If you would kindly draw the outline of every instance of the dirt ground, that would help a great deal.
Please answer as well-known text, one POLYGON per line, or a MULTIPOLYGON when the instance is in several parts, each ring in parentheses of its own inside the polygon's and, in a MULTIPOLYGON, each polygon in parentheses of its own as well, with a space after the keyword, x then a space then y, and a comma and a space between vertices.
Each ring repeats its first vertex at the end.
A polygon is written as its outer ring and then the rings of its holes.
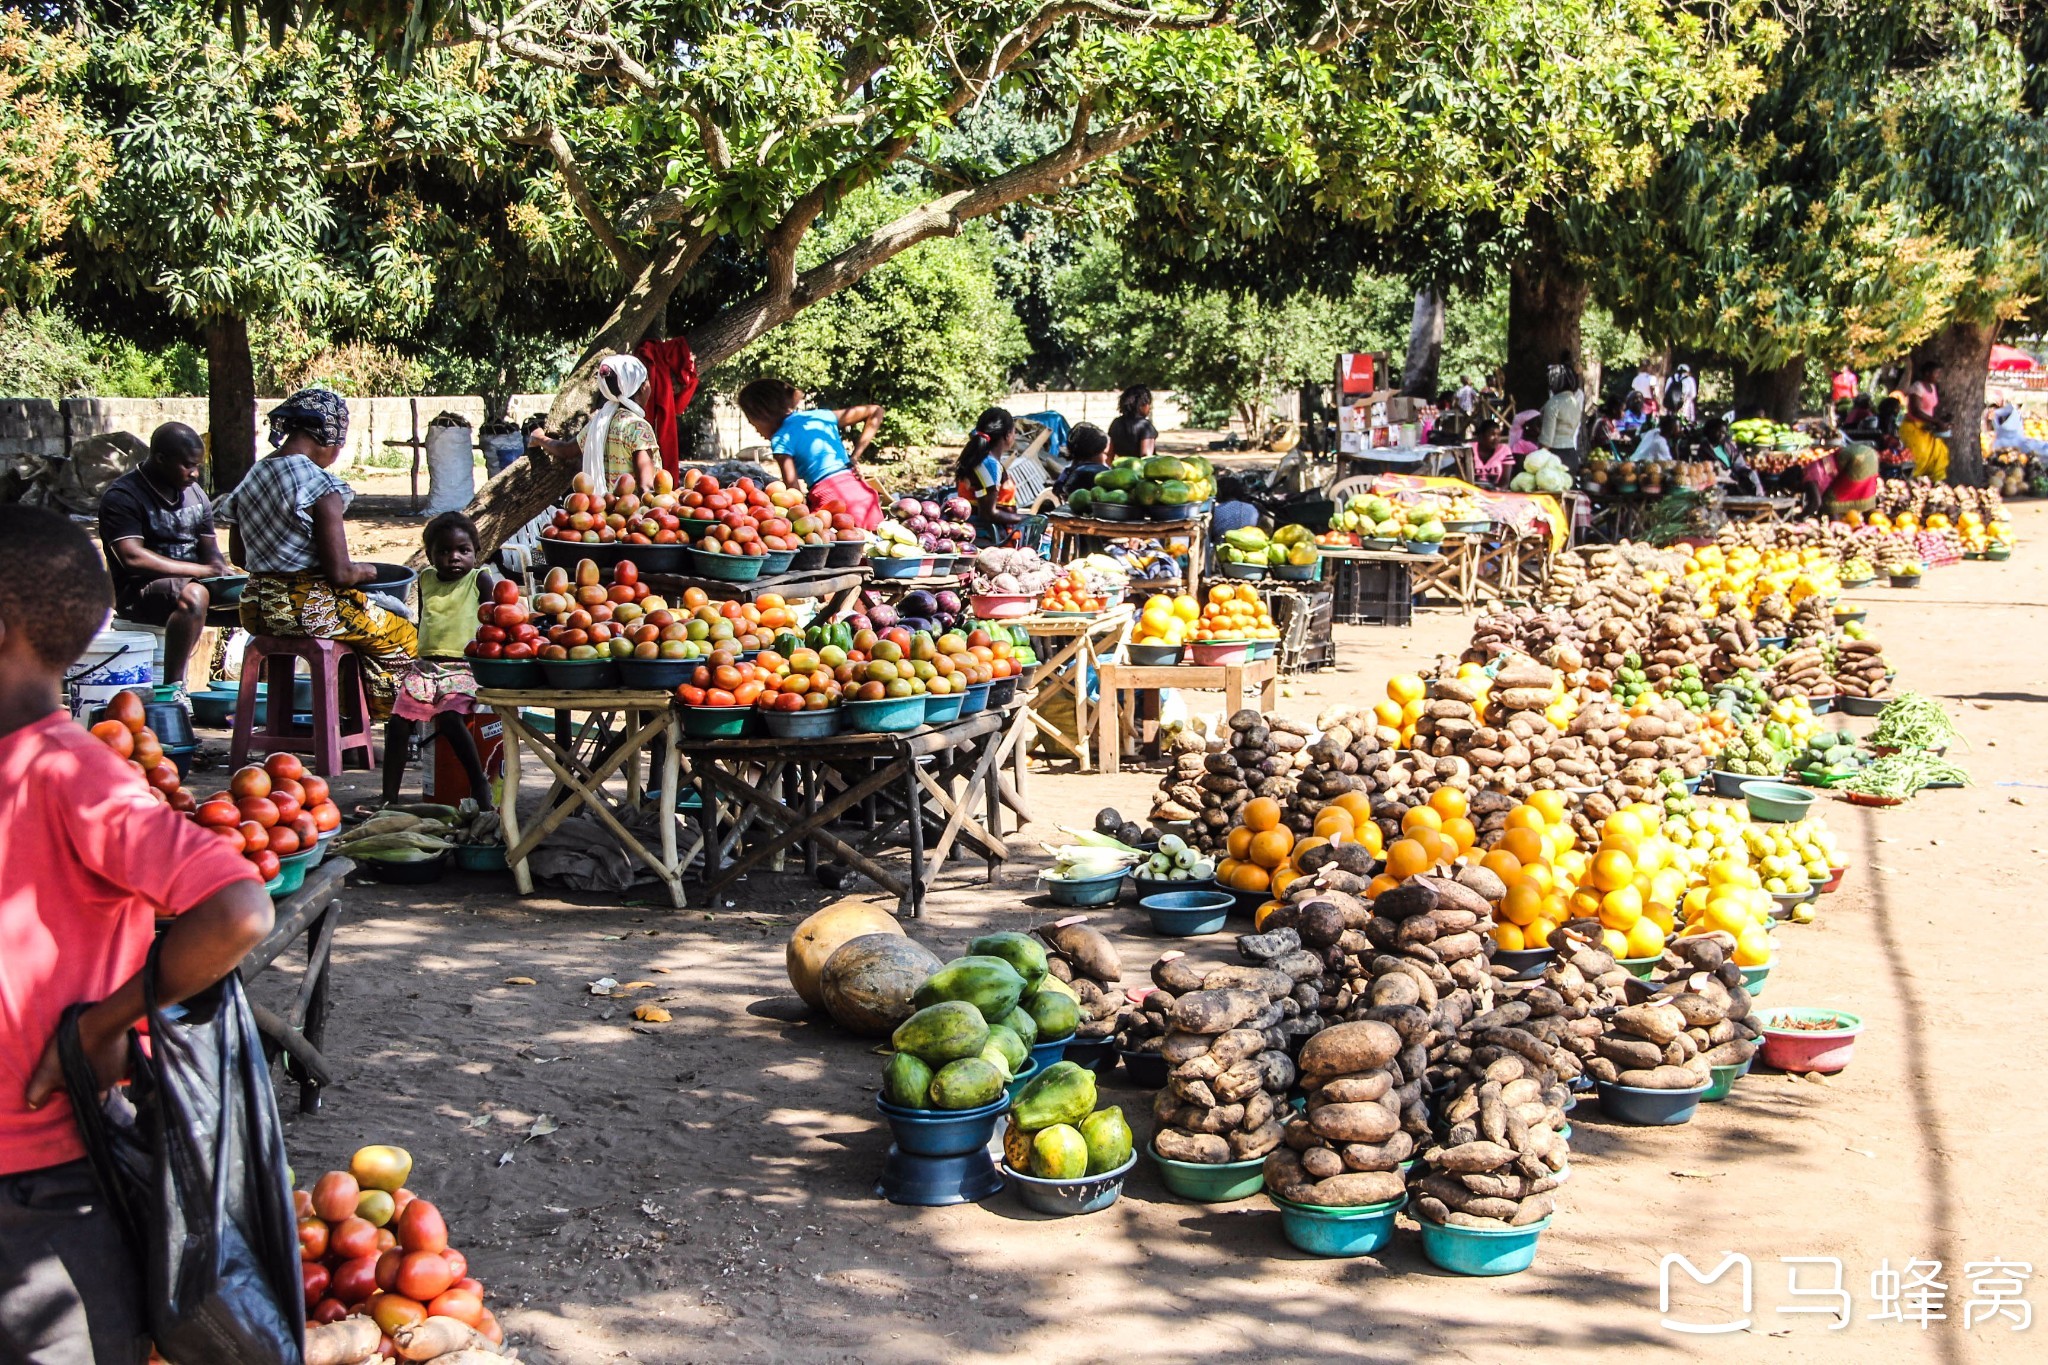
MULTIPOLYGON (((1289 1248, 1265 1199, 1210 1207, 1175 1200, 1142 1159, 1117 1206, 1084 1220, 1042 1219, 1006 1196, 951 1209, 898 1208, 872 1194, 888 1137, 872 1106, 881 1062, 871 1045, 806 1017, 783 975, 783 939, 802 914, 832 897, 796 877, 756 877, 736 904, 713 913, 514 897, 506 880, 464 875, 418 890, 354 887, 337 953, 329 1048, 342 1070, 321 1114, 298 1116, 285 1086, 289 1146, 305 1182, 367 1141, 399 1142, 416 1154, 415 1189, 437 1201, 529 1362, 979 1360, 1008 1357, 1396 1361, 1423 1354, 1475 1361, 1661 1356, 1764 1361, 2030 1361, 2033 1335, 1988 1312, 1968 1262, 2042 1262, 2048 1223, 2020 1160, 2048 1117, 2027 1020, 2046 955, 2026 870, 2043 851, 2048 772, 2048 604, 2039 585, 2048 508, 2018 507, 2019 556, 1935 571, 1921 590, 1857 592, 1906 684, 1946 699, 1966 735, 1973 788, 1927 793, 1894 812, 1826 805, 1853 867, 1812 926, 1786 926, 1767 1003, 1841 1006, 1867 1021, 1853 1067, 1827 1082, 1757 1072, 1682 1129, 1632 1129, 1605 1122, 1591 1103, 1575 1112, 1572 1176, 1533 1270, 1507 1280, 1465 1280, 1430 1267, 1409 1224, 1380 1257, 1318 1261, 1289 1248), (1731 1250, 1751 1258, 1749 1326, 1728 1335, 1686 1335, 1660 1323, 1659 1259, 1674 1253, 1709 1271, 1731 1250), (1927 1324, 1874 1321, 1873 1273, 1939 1260, 1946 1319, 1927 1324), (1779 1311, 1827 1300, 1789 1296, 1786 1257, 1839 1257, 1853 1319, 1779 1311), (589 994, 602 976, 650 982, 673 1022, 636 1025, 629 1004, 589 994)), ((1376 699, 1387 675, 1462 645, 1467 619, 1422 613, 1411 630, 1341 629, 1341 666, 1289 686, 1281 710, 1304 718, 1334 702, 1376 699)), ((1027 856, 991 886, 962 866, 909 930, 945 958, 978 933, 1043 921, 1027 856)), ((1106 804, 1141 813, 1157 778, 1038 772, 1030 780, 1037 823, 1014 843, 1026 850, 1106 804)), ((1740 1319, 1736 1271, 1709 1290, 1676 1286, 1669 1317, 1713 1324, 1740 1319)), ((1134 981, 1160 950, 1131 906, 1105 915, 1134 981)), ((1104 1092, 1147 1134, 1149 1097, 1116 1076, 1104 1092)), ((1831 1266, 1802 1265, 1800 1287, 1832 1287, 1831 1266)), ((2027 1280, 2023 1297, 2048 1305, 2048 1287, 2027 1280)), ((1225 936, 1196 949, 1229 958, 1225 936)))

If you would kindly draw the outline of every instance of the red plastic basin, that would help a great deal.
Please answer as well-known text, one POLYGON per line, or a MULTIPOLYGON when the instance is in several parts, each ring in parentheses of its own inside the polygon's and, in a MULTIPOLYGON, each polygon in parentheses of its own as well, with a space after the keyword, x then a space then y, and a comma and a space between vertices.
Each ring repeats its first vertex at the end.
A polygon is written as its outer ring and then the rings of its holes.
POLYGON ((1762 1059, 1766 1065, 1788 1072, 1832 1074, 1842 1071, 1850 1062, 1856 1040, 1863 1028, 1861 1017, 1844 1010, 1795 1007, 1762 1010, 1762 1059), (1842 1026, 1823 1030, 1781 1028, 1785 1021, 1831 1019, 1842 1020, 1842 1026))

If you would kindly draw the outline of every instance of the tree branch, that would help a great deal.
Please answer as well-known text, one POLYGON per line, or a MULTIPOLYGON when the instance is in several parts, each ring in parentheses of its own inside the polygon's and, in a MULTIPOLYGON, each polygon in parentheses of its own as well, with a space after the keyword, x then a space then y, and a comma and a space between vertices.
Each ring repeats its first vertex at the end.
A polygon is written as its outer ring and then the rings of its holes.
POLYGON ((511 141, 545 148, 552 156, 573 202, 591 230, 628 276, 637 275, 644 264, 636 251, 623 240, 597 204, 577 165, 572 148, 558 128, 551 124, 543 124, 514 135, 511 141))
POLYGON ((508 32, 502 28, 485 23, 474 14, 465 14, 468 31, 478 40, 495 46, 509 54, 540 65, 576 74, 599 76, 619 76, 645 94, 660 94, 660 85, 644 67, 626 54, 616 40, 600 35, 567 35, 587 39, 604 48, 607 54, 602 57, 575 53, 544 45, 508 32))

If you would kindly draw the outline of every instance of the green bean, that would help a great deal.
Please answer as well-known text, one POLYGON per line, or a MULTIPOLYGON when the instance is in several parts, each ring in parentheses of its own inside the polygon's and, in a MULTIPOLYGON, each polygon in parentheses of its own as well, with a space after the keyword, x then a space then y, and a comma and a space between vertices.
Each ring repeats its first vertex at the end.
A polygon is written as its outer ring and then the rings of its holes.
POLYGON ((1870 741, 1875 746, 1928 750, 1943 748, 1960 737, 1952 721, 1936 700, 1915 692, 1899 693, 1880 713, 1870 741))

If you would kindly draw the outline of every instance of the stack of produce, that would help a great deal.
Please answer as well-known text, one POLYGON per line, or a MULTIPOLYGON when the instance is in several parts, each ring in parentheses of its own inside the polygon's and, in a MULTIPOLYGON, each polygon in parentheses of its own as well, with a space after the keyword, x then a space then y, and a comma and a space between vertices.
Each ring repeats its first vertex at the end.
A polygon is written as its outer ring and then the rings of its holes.
POLYGON ((995 547, 982 550, 975 556, 971 585, 973 593, 992 596, 1040 596, 1061 577, 1060 568, 1046 561, 1033 550, 995 547))
POLYGON ((1819 731, 1807 740, 1804 748, 1793 753, 1788 760, 1787 773, 1815 785, 1832 786, 1861 770, 1868 760, 1852 735, 1842 731, 1819 731))
POLYGON ((1821 645, 1833 639, 1838 632, 1831 603, 1827 598, 1816 595, 1803 598, 1794 608, 1788 626, 1789 638, 1795 649, 1802 644, 1821 645))
MULTIPOLYGON (((278 877, 281 859, 313 849, 320 837, 340 827, 340 813, 325 780, 307 771, 297 755, 271 754, 262 765, 246 765, 231 776, 229 788, 196 800, 175 786, 176 770, 140 723, 139 702, 134 709, 129 751, 106 728, 130 713, 119 703, 123 693, 108 707, 110 719, 93 726, 93 733, 139 766, 154 750, 159 761, 143 771, 154 792, 229 843, 253 863, 265 882, 278 877), (165 793, 162 774, 168 772, 173 790, 165 793)), ((390 809, 350 831, 341 843, 371 839, 373 835, 419 828, 424 842, 416 847, 408 840, 364 842, 362 856, 393 861, 416 861, 446 850, 445 836, 451 828, 444 820, 426 821, 405 812, 416 809, 453 819, 453 806, 390 809)))
POLYGON ((1051 985, 1046 951, 1035 938, 1006 932, 974 940, 969 954, 944 965, 915 990, 910 1002, 916 1009, 890 1036, 895 1051, 883 1073, 882 1095, 887 1102, 909 1109, 966 1110, 992 1103, 1029 1060, 1031 1046, 1050 1029, 1070 1036, 1080 1016, 1072 993, 1051 985))
POLYGON ((1747 776, 1778 776, 1784 773, 1788 755, 1769 739, 1762 725, 1752 723, 1742 727, 1722 748, 1715 760, 1718 771, 1747 776))
POLYGON ((1402 1036, 1392 1025, 1370 1019, 1333 1025, 1309 1040, 1300 1055, 1300 1076, 1308 1107, 1285 1124, 1284 1144, 1273 1148, 1265 1163, 1265 1189, 1283 1200, 1324 1208, 1350 1208, 1391 1202, 1402 1198, 1405 1184, 1400 1166, 1415 1150, 1415 1137, 1403 1128, 1401 1089, 1393 1065, 1404 1049, 1402 1036))
POLYGON ((1189 637, 1193 642, 1218 641, 1278 640, 1279 635, 1268 608, 1255 587, 1246 582, 1221 582, 1210 585, 1205 603, 1189 637))
POLYGON ((886 518, 867 534, 866 558, 878 560, 920 560, 926 558, 927 554, 917 534, 899 522, 886 518))
POLYGON ((938 555, 971 552, 975 544, 975 530, 971 523, 972 506, 967 499, 955 496, 941 502, 931 499, 899 498, 891 509, 895 521, 917 538, 918 546, 928 554, 938 555))
POLYGON ((1193 821, 1187 841, 1212 856, 1224 852, 1229 831, 1240 822, 1237 817, 1254 795, 1266 797, 1279 807, 1295 796, 1296 772, 1308 766, 1306 728, 1294 722, 1268 719, 1249 707, 1230 716, 1224 733, 1208 741, 1204 754, 1179 754, 1163 785, 1163 800, 1155 808, 1153 818, 1170 822, 1193 821), (1199 773, 1188 775, 1187 770, 1199 764, 1199 773))
POLYGON ((158 736, 147 724, 141 696, 128 690, 114 694, 105 708, 104 718, 91 726, 89 731, 118 757, 128 761, 160 801, 186 814, 194 813, 200 802, 183 787, 176 764, 164 751, 158 736))
POLYGON ((1620 664, 1613 672, 1609 689, 1616 702, 1624 708, 1631 708, 1639 701, 1653 694, 1653 688, 1645 670, 1642 656, 1632 650, 1623 655, 1620 664))
POLYGON ((1535 1037, 1544 1049, 1532 1055, 1519 1038, 1474 1035, 1475 1042, 1507 1045, 1549 1068, 1567 1083, 1588 1070, 1596 1055, 1596 1041, 1605 1034, 1604 1014, 1622 1004, 1630 983, 1636 980, 1612 955, 1588 937, 1593 925, 1571 927, 1552 939, 1559 952, 1536 981, 1504 983, 1497 988, 1504 1001, 1498 1011, 1505 1020, 1520 1014, 1519 1030, 1535 1037))
POLYGON ((1881 711, 1869 739, 1874 748, 1891 748, 1912 751, 1941 751, 1960 739, 1960 733, 1940 703, 1922 694, 1910 691, 1900 694, 1881 711))
POLYGON ((923 631, 936 635, 958 630, 963 632, 973 627, 973 621, 959 593, 950 589, 931 590, 919 588, 905 592, 894 602, 884 599, 876 588, 863 592, 863 608, 850 619, 857 622, 864 616, 866 626, 879 630, 899 625, 914 632, 923 631))
MULTIPOLYGON (((643 497, 634 476, 622 473, 605 494, 589 476, 580 473, 573 478, 570 492, 540 533, 543 539, 587 543, 672 544, 687 543, 682 527, 682 514, 707 516, 713 513, 703 510, 704 490, 693 484, 688 494, 677 495, 672 477, 665 470, 656 472, 650 489, 643 497)), ((716 481, 711 481, 709 492, 718 492, 716 481)))
POLYGON ((1059 614, 1093 614, 1107 610, 1109 599, 1092 588, 1085 575, 1078 570, 1071 569, 1047 589, 1041 597, 1038 606, 1040 611, 1059 614))
POLYGON ((308 1324, 307 1358, 354 1364, 381 1356, 415 1361, 496 1358, 504 1333, 484 1301, 484 1287, 469 1275, 466 1255, 451 1247, 447 1224, 437 1208, 404 1187, 413 1169, 412 1157, 402 1148, 377 1144, 357 1150, 347 1171, 327 1171, 309 1191, 294 1191, 308 1324), (481 1355, 461 1358, 465 1349, 481 1355))
POLYGON ((1182 459, 1170 456, 1155 456, 1148 459, 1122 458, 1096 477, 1091 488, 1078 490, 1068 499, 1075 515, 1089 516, 1098 505, 1158 507, 1179 509, 1206 502, 1214 497, 1214 472, 1209 462, 1204 458, 1182 459))
POLYGON ((1146 998, 1147 1010, 1163 1013, 1166 1027, 1158 1049, 1170 1068, 1167 1087, 1156 1094, 1152 1111, 1159 1125, 1153 1142, 1161 1157, 1211 1165, 1262 1157, 1279 1145, 1284 1131, 1278 1118, 1297 1071, 1286 1050, 1284 1003, 1291 1002, 1296 980, 1286 972, 1265 967, 1225 966, 1203 970, 1183 955, 1169 954, 1154 965, 1152 976, 1157 990, 1146 998))
POLYGON ((1014 1171, 1041 1179, 1076 1180, 1118 1170, 1132 1159, 1134 1138, 1119 1106, 1096 1109, 1097 1091, 1094 1073, 1075 1063, 1060 1061, 1026 1083, 1011 1103, 1003 1139, 1004 1162, 1014 1171))
POLYGON ((1826 671, 1826 656, 1821 643, 1802 643, 1779 657, 1772 666, 1766 686, 1769 695, 1774 699, 1804 699, 1810 697, 1833 697, 1835 688, 1826 671))
MULTIPOLYGON (((1606 1018, 1607 1031, 1596 1043, 1596 1055, 1588 1064, 1588 1072, 1594 1079, 1631 1088, 1657 1090, 1686 1090, 1708 1086, 1712 1080, 1709 1061, 1689 1027, 1693 1018, 1704 1017, 1705 1010, 1682 1008, 1673 997, 1660 994, 1617 1010, 1606 1018)), ((1717 980, 1709 988, 1717 997, 1726 991, 1717 980)), ((1703 1000, 1703 995, 1687 991, 1693 1000, 1703 1000)), ((1726 1022, 1723 1007, 1720 1022, 1726 1022)))
POLYGON ((1201 607, 1193 598, 1184 594, 1173 596, 1155 594, 1146 600, 1141 610, 1132 643, 1141 646, 1177 646, 1187 642, 1201 616, 1201 607))
POLYGON ((1540 1022, 1527 1002, 1510 1002, 1473 1021, 1462 1036, 1468 1057, 1439 1075, 1447 1134, 1424 1151, 1415 1182, 1417 1218, 1442 1225, 1487 1229, 1531 1226, 1549 1217, 1555 1210, 1553 1193, 1567 1176, 1569 1148, 1563 1133, 1568 1093, 1557 1064, 1575 1065, 1569 1052, 1544 1040, 1531 1025, 1540 1022))
MULTIPOLYGON (((1021 1002, 1038 1029, 1031 1041, 1055 1041, 1069 1034, 1092 1042, 1112 1035, 1123 1003, 1120 956, 1109 938, 1085 923, 1085 916, 1073 916, 1035 929, 1033 933, 1046 949, 1047 979, 1021 1002), (1063 985, 1079 1007, 1074 1026, 1065 1025, 1066 1011, 1052 996, 1061 993, 1063 985)), ((971 943, 969 951, 988 952, 1012 936, 995 935, 971 943)))
POLYGON ((1833 685, 1836 694, 1853 697, 1882 698, 1891 695, 1891 685, 1880 642, 1869 639, 1845 639, 1837 648, 1833 685))
POLYGON ((1556 785, 1598 787, 1608 803, 1605 810, 1589 810, 1592 818, 1602 818, 1615 807, 1646 799, 1654 794, 1663 772, 1673 770, 1690 779, 1707 770, 1700 719, 1678 700, 1660 699, 1628 709, 1607 702, 1591 701, 1572 719, 1563 742, 1567 756, 1553 760, 1556 785))
POLYGON ((1718 681, 1732 676, 1742 670, 1760 670, 1763 665, 1760 654, 1759 633, 1756 624, 1737 610, 1733 597, 1724 595, 1717 604, 1717 614, 1710 631, 1713 637, 1713 651, 1705 666, 1705 675, 1711 681, 1718 681))

